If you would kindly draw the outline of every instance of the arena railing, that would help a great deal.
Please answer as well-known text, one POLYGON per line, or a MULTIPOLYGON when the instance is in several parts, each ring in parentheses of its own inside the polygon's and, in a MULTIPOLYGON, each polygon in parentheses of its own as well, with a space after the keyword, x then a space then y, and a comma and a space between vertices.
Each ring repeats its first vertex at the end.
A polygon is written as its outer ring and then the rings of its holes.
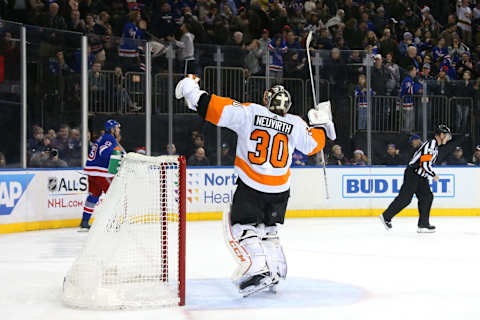
POLYGON ((245 101, 245 69, 238 67, 229 67, 207 66, 203 69, 203 85, 206 91, 211 92, 217 92, 221 91, 221 95, 229 97, 238 101, 245 101))
POLYGON ((469 97, 452 97, 448 99, 448 104, 450 108, 451 112, 451 116, 455 119, 454 126, 452 122, 452 125, 456 132, 461 133, 469 133, 473 136, 475 131, 474 130, 474 122, 475 118, 474 109, 474 102, 473 98, 469 97))
MULTIPOLYGON (((272 80, 272 85, 276 84, 280 84, 284 86, 289 92, 292 98, 292 105, 291 112, 300 115, 305 115, 307 111, 305 107, 306 106, 305 99, 305 83, 303 79, 293 78, 282 78, 284 77, 272 80)), ((250 76, 246 81, 247 85, 246 94, 246 101, 262 104, 263 102, 263 96, 266 89, 266 76, 250 76)))
MULTIPOLYGON (((374 132, 387 132, 391 133, 396 132, 400 132, 400 117, 399 108, 400 98, 395 96, 373 96, 371 99, 371 116, 372 120, 371 129, 374 132)), ((356 96, 352 96, 351 99, 352 121, 351 125, 355 133, 360 131, 365 132, 367 129, 367 100, 364 98, 356 96)))
MULTIPOLYGON (((168 92, 169 73, 157 73, 154 77, 153 93, 154 97, 153 102, 153 109, 155 113, 160 114, 168 114, 168 95, 164 93, 168 92)), ((188 113, 188 109, 184 102, 180 100, 174 99, 173 102, 173 112, 177 114, 188 113)), ((185 76, 179 73, 173 73, 172 76, 172 82, 176 84, 179 81, 185 76)))
POLYGON ((97 114, 106 113, 123 113, 125 109, 121 99, 117 99, 120 94, 121 95, 120 88, 124 89, 124 86, 119 78, 117 84, 117 77, 114 71, 104 71, 106 70, 95 71, 89 70, 89 86, 88 90, 89 94, 89 112, 97 114))

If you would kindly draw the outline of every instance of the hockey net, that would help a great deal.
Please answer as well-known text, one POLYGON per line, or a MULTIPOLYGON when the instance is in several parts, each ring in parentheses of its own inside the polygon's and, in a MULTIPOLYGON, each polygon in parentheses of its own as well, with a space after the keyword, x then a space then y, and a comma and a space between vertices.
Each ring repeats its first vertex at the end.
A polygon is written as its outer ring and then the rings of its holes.
POLYGON ((83 249, 64 279, 63 290, 64 303, 73 307, 103 309, 136 308, 175 305, 183 305, 185 297, 185 163, 184 157, 172 156, 150 157, 129 153, 125 158, 107 193, 103 202, 95 211, 95 219, 83 249))

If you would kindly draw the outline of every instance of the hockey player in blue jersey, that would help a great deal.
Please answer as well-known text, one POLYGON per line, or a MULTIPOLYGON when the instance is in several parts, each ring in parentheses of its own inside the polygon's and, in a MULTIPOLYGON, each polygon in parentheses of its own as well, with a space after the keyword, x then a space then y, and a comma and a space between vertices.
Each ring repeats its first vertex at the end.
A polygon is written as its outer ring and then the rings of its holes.
POLYGON ((84 206, 82 219, 80 227, 88 230, 90 227, 89 220, 102 193, 106 193, 117 170, 122 156, 125 152, 118 142, 120 135, 120 124, 114 120, 109 120, 105 122, 105 134, 98 138, 91 148, 84 170, 88 177, 88 195, 84 206))

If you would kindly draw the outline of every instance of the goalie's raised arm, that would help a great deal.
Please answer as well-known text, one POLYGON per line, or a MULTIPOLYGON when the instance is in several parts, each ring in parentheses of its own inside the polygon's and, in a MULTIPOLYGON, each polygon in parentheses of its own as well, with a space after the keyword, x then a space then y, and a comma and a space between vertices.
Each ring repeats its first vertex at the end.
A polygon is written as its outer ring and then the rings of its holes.
POLYGON ((179 99, 184 98, 189 109, 195 111, 206 120, 217 126, 230 128, 235 131, 242 127, 248 116, 245 109, 249 104, 242 104, 230 98, 221 97, 214 94, 210 94, 205 91, 200 89, 199 84, 199 78, 193 75, 188 75, 178 83, 175 90, 176 98, 179 99))

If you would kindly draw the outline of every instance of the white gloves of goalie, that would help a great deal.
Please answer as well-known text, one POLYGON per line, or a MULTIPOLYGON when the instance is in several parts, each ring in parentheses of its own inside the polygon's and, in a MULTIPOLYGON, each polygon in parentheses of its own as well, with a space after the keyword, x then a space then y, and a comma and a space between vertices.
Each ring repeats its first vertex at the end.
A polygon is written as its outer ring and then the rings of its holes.
POLYGON ((184 98, 188 108, 194 111, 197 111, 197 106, 200 96, 207 91, 200 90, 199 84, 200 78, 192 74, 188 74, 185 78, 179 81, 175 89, 175 95, 177 99, 184 98))
POLYGON ((315 127, 319 127, 324 128, 327 136, 331 140, 336 140, 336 133, 333 121, 332 122, 332 117, 330 101, 326 101, 318 104, 315 108, 310 109, 308 113, 308 117, 310 126, 315 127))

